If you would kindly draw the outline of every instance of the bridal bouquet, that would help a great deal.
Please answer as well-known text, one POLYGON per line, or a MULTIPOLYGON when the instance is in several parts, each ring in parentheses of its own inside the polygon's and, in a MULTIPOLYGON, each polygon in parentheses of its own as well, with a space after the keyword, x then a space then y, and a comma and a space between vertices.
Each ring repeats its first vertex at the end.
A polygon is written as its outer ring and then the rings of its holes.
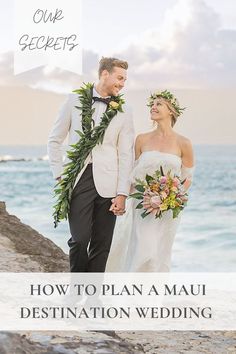
POLYGON ((136 179, 137 184, 133 187, 138 191, 130 195, 130 197, 140 200, 139 204, 136 207, 136 209, 145 209, 141 215, 144 219, 148 214, 153 214, 157 218, 161 218, 164 212, 168 210, 172 210, 173 214, 173 218, 176 218, 186 205, 188 199, 188 195, 184 189, 183 185, 185 181, 181 181, 177 175, 171 176, 171 171, 168 171, 165 175, 161 166, 159 170, 155 171, 153 177, 147 174, 144 180, 136 179))

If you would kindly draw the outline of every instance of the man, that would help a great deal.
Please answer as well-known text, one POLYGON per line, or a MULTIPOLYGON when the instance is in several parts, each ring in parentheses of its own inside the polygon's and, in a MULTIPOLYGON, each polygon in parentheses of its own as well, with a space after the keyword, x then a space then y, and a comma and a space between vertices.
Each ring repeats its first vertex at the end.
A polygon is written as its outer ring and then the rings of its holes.
MULTIPOLYGON (((110 102, 111 97, 118 97, 120 90, 124 87, 127 76, 128 63, 115 58, 102 58, 98 69, 99 79, 97 84, 92 87, 92 122, 95 127, 99 126, 108 108, 113 109, 113 117, 106 128, 102 144, 97 144, 86 158, 83 169, 78 173, 73 189, 68 216, 71 236, 68 242, 69 247, 70 267, 71 272, 104 272, 111 245, 116 216, 125 213, 125 200, 129 193, 130 186, 129 177, 133 162, 133 147, 134 135, 132 117, 127 106, 122 106, 123 112, 118 111, 114 113, 114 102, 110 102)), ((48 148, 49 158, 54 177, 60 181, 63 169, 62 158, 62 144, 69 132, 69 145, 76 144, 80 138, 76 130, 83 131, 83 118, 80 111, 74 106, 79 106, 77 94, 70 94, 60 112, 49 137, 48 148)))

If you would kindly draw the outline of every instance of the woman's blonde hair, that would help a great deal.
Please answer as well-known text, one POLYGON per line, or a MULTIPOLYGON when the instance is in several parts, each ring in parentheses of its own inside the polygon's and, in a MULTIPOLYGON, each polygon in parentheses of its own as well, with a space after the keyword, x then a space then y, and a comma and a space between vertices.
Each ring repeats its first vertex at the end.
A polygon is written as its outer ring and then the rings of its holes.
POLYGON ((171 126, 173 127, 177 121, 177 119, 179 115, 175 108, 173 106, 167 99, 163 98, 162 98, 165 103, 170 111, 171 113, 171 126))

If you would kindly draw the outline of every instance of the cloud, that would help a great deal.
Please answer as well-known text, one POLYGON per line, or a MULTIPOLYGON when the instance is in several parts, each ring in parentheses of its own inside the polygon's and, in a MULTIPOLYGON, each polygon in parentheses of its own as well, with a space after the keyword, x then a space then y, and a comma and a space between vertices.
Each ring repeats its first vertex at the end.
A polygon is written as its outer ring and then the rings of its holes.
MULTIPOLYGON (((162 26, 147 29, 142 35, 136 38, 132 36, 128 45, 125 37, 123 46, 121 42, 118 48, 123 48, 112 54, 129 62, 129 79, 127 85, 128 89, 151 88, 192 88, 196 89, 227 88, 235 87, 236 71, 235 59, 236 55, 236 30, 222 29, 219 15, 202 0, 178 0, 175 5, 166 11, 162 26)), ((34 87, 65 92, 79 85, 84 81, 93 81, 97 79, 98 54, 92 51, 84 51, 83 57, 84 73, 83 77, 60 69, 48 70, 41 67, 16 76, 13 75, 13 53, 7 53, 0 58, 0 84, 15 85, 27 85, 34 87)))
POLYGON ((3 53, 0 57, 0 86, 23 86, 27 85, 33 88, 38 88, 52 91, 61 92, 66 92, 81 85, 83 81, 90 81, 91 79, 96 80, 97 72, 98 54, 88 50, 83 52, 83 70, 84 74, 83 77, 71 72, 66 71, 58 68, 43 67, 39 67, 29 71, 23 73, 18 75, 14 75, 14 56, 13 52, 3 53))
POLYGON ((181 88, 197 88, 228 87, 235 86, 236 71, 236 67, 234 59, 236 56, 236 31, 221 29, 220 17, 212 8, 206 5, 203 1, 187 0, 179 0, 174 7, 168 10, 165 16, 163 24, 161 29, 152 28, 145 32, 141 38, 135 39, 137 41, 115 55, 125 57, 129 62, 133 75, 130 75, 132 87, 142 87, 146 85, 155 87, 159 86, 181 88))

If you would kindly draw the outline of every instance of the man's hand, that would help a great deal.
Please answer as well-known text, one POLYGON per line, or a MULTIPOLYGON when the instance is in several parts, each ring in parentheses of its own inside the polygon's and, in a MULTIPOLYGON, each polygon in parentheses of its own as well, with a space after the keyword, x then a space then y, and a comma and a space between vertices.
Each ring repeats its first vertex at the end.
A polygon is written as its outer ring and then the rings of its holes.
POLYGON ((124 214, 125 212, 125 205, 126 199, 127 197, 123 195, 119 195, 112 199, 112 204, 109 210, 113 212, 115 214, 113 215, 119 216, 124 214))

